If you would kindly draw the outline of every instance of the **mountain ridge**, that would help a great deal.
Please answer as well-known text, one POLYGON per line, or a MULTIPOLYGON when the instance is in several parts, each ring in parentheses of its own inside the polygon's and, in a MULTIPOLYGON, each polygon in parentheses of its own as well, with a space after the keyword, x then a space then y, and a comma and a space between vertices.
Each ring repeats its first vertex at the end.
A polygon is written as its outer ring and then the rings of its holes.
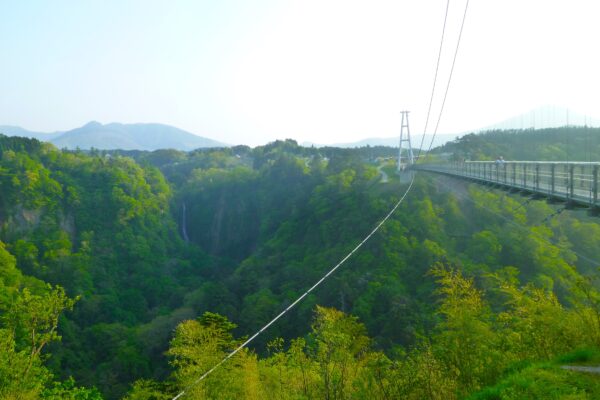
POLYGON ((102 150, 112 150, 116 149, 129 150, 146 150, 151 151, 159 149, 173 149, 187 151, 199 148, 216 147, 229 147, 229 145, 215 140, 200 136, 170 125, 155 123, 141 123, 125 124, 116 122, 105 124, 95 121, 91 121, 82 126, 71 130, 48 133, 31 131, 17 126, 0 125, 0 132, 10 136, 18 136, 29 137, 49 142, 60 148, 75 149, 89 149, 94 148, 102 150))
POLYGON ((32 138, 44 141, 48 141, 62 134, 62 131, 48 132, 50 133, 33 131, 17 126, 9 125, 0 125, 0 133, 4 134, 8 136, 15 136, 32 138))

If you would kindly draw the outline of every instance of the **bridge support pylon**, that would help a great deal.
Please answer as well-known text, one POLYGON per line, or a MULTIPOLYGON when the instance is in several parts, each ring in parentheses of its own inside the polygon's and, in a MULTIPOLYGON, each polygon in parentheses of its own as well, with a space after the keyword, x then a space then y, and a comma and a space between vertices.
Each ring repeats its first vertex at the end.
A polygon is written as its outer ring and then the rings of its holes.
POLYGON ((398 162, 397 169, 399 172, 405 169, 407 165, 410 165, 414 164, 414 156, 412 147, 411 143, 409 123, 408 114, 409 116, 409 111, 401 111, 401 124, 399 145, 398 162), (402 161, 403 143, 407 142, 407 146, 406 150, 407 154, 406 159, 406 163, 403 165, 402 161))

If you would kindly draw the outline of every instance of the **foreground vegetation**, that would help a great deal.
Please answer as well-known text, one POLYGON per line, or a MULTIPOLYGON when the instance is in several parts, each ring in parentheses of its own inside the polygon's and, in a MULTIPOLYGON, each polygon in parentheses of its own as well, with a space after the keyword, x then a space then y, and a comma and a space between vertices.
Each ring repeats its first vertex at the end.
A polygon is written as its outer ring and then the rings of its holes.
POLYGON ((225 356, 237 343, 229 332, 234 326, 222 317, 209 313, 196 320, 190 320, 179 325, 169 351, 175 371, 163 386, 150 381, 138 381, 128 398, 169 398, 184 388, 190 398, 260 399, 273 396, 284 399, 336 398, 377 399, 447 399, 462 398, 471 393, 473 399, 522 398, 561 398, 570 394, 582 399, 595 399, 600 393, 600 379, 561 369, 552 365, 535 365, 523 367, 530 360, 549 360, 564 352, 582 345, 598 345, 597 309, 583 306, 577 309, 565 310, 551 292, 528 285, 520 288, 507 270, 490 275, 488 289, 503 298, 507 308, 500 312, 494 312, 470 279, 465 278, 460 272, 438 265, 431 272, 439 286, 440 303, 436 313, 440 318, 429 337, 423 339, 411 350, 390 357, 375 349, 364 325, 353 317, 334 309, 317 307, 310 334, 305 338, 293 339, 287 347, 282 339, 277 339, 268 344, 270 356, 261 359, 249 351, 235 357, 205 381, 195 384, 198 377, 225 356))
POLYGON ((559 356, 578 350, 600 348, 600 296, 596 279, 600 249, 600 225, 580 211, 556 214, 557 206, 425 175, 419 176, 409 197, 377 235, 319 290, 203 382, 188 388, 203 372, 290 303, 361 240, 401 196, 405 186, 396 183, 378 184, 377 157, 389 157, 390 149, 305 149, 288 140, 253 149, 242 147, 185 153, 175 151, 98 153, 63 152, 35 140, 0 137, 0 398, 146 399, 169 398, 185 388, 192 398, 441 398, 596 398, 599 390, 596 377, 559 368, 559 356))

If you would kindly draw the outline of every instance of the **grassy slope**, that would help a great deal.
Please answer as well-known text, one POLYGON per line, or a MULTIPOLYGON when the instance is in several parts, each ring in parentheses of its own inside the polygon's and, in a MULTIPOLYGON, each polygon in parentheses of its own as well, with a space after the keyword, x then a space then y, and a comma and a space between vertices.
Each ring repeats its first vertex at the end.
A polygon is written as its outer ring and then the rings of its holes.
POLYGON ((494 386, 486 388, 470 396, 469 400, 562 399, 600 399, 600 374, 571 371, 561 368, 562 365, 600 365, 600 349, 581 349, 558 358, 552 362, 540 363, 522 363, 514 368, 507 376, 494 386))

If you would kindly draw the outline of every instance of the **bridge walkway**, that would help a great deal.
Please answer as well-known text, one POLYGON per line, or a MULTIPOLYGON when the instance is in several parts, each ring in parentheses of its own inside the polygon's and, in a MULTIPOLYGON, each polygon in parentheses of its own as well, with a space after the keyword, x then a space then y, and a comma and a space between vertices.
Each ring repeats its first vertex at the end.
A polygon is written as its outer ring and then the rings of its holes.
POLYGON ((598 196, 600 162, 553 162, 531 161, 468 161, 457 163, 435 164, 415 164, 411 168, 418 170, 444 174, 471 180, 481 183, 496 184, 508 188, 528 192, 542 196, 580 205, 596 208, 600 207, 600 202, 598 196))

